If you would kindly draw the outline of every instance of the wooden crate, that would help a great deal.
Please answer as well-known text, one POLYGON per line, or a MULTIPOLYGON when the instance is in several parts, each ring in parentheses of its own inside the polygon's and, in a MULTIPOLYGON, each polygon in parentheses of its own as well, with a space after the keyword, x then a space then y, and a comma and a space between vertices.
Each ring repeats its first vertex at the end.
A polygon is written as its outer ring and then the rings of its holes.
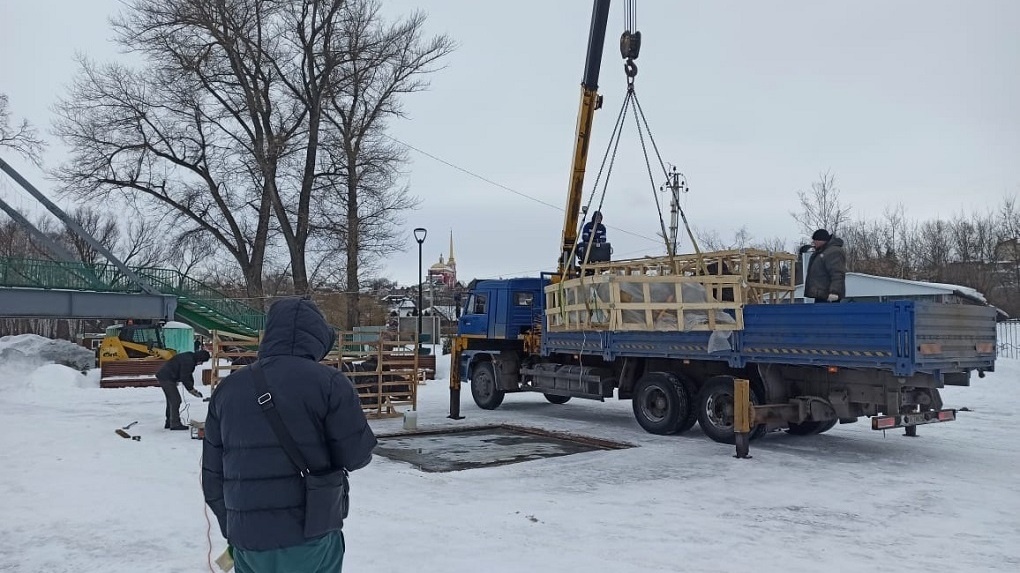
POLYGON ((546 316, 550 331, 590 330, 665 331, 739 330, 743 328, 742 308, 744 304, 792 302, 794 287, 794 263, 797 255, 749 249, 743 249, 686 255, 594 263, 584 266, 582 276, 546 286, 546 316))
POLYGON ((145 387, 159 386, 155 376, 156 372, 167 362, 159 359, 127 359, 129 360, 111 361, 106 362, 101 366, 100 383, 100 388, 145 387))
POLYGON ((207 371, 209 380, 203 371, 203 384, 208 384, 214 388, 220 381, 234 371, 241 368, 257 359, 257 351, 261 338, 261 334, 257 337, 252 337, 222 332, 213 330, 211 334, 211 369, 207 371), (219 364, 224 360, 229 364, 219 364))
MULTIPOLYGON (((385 417, 401 415, 397 408, 417 408, 417 384, 426 379, 434 379, 436 357, 431 355, 417 355, 411 348, 415 344, 408 340, 386 340, 366 341, 356 340, 354 332, 340 332, 337 338, 337 344, 320 363, 340 369, 350 378, 358 392, 362 407, 368 417, 385 417)), ((212 336, 212 348, 211 353, 214 366, 209 375, 211 385, 214 386, 233 371, 242 368, 256 359, 260 338, 239 336, 213 331, 212 336), (229 360, 231 365, 219 365, 219 360, 229 360)))
MULTIPOLYGON (((426 356, 418 355, 412 349, 415 342, 407 340, 388 340, 385 335, 374 341, 357 340, 354 332, 341 332, 339 338, 339 348, 343 350, 338 356, 338 365, 351 380, 358 392, 363 410, 369 418, 395 417, 402 414, 401 409, 417 409, 417 384, 427 375, 424 366, 426 356)), ((433 374, 435 358, 432 356, 433 374)))

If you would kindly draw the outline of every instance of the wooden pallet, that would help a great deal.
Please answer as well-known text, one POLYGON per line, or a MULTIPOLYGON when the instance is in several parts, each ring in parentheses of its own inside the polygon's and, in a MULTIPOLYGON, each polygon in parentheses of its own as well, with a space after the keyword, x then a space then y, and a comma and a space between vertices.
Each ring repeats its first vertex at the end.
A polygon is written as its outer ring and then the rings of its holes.
POLYGON ((100 388, 145 387, 159 386, 155 374, 167 361, 156 359, 130 359, 125 360, 106 362, 101 366, 100 388))

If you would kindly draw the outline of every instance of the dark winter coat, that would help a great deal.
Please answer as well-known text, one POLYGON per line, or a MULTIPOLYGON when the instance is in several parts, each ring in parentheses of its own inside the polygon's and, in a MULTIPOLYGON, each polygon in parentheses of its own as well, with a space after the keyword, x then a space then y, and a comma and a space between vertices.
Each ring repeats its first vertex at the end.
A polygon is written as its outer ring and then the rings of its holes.
POLYGON ((805 298, 826 299, 829 294, 836 294, 840 300, 845 299, 845 284, 846 262, 842 239, 832 237, 822 248, 815 251, 810 258, 806 275, 804 292, 805 298))
MULTIPOLYGON (((304 506, 304 482, 281 446, 257 400, 254 378, 246 367, 225 378, 212 394, 206 419, 203 455, 203 487, 206 501, 218 519, 222 533, 233 546, 254 552, 297 546, 310 541, 303 536, 304 506)), ((264 371, 274 404, 313 472, 339 468, 357 470, 369 463, 377 440, 368 425, 352 383, 339 370, 319 363, 336 341, 334 333, 312 301, 293 298, 274 303, 268 314, 265 332, 259 351, 259 362, 264 371)))
POLYGON ((589 221, 582 226, 581 239, 580 244, 586 244, 591 241, 594 241, 595 245, 599 246, 607 241, 607 234, 606 227, 601 223, 596 224, 594 221, 589 221))
POLYGON ((182 352, 175 355, 166 362, 156 373, 157 380, 175 383, 179 382, 184 384, 185 388, 190 391, 194 389, 194 372, 199 362, 195 352, 182 352))

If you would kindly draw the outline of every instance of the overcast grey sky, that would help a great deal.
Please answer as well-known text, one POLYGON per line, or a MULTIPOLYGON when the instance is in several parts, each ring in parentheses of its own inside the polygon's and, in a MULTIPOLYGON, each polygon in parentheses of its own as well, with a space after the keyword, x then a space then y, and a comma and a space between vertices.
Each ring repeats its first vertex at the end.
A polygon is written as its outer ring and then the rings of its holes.
MULTIPOLYGON (((699 1, 638 1, 638 28, 644 36, 636 89, 664 159, 686 173, 691 188, 684 205, 690 223, 728 238, 743 225, 757 238, 782 237, 792 249, 801 236, 789 212, 798 209, 796 191, 808 189, 822 171, 831 171, 855 217, 877 217, 887 207, 902 203, 909 218, 919 220, 990 208, 1020 191, 1020 4, 1015 0, 699 1)), ((432 77, 432 90, 406 99, 407 120, 393 124, 393 137, 535 199, 529 199, 471 177, 414 151, 407 182, 424 203, 407 216, 407 250, 388 259, 384 275, 407 284, 417 280, 417 248, 409 230, 421 225, 430 231, 423 250, 426 267, 447 252, 452 229, 460 279, 530 274, 556 266, 591 7, 590 0, 491 2, 474 0, 386 1, 385 12, 393 16, 421 7, 430 13, 428 29, 449 34, 460 44, 446 68, 432 77)), ((100 60, 117 57, 106 20, 120 5, 114 0, 0 0, 0 89, 8 94, 15 114, 48 128, 51 105, 75 72, 72 56, 78 50, 100 60)), ((603 210, 616 257, 658 254, 663 247, 652 239, 659 227, 652 189, 644 170, 635 129, 628 123, 603 210)), ((616 40, 623 29, 623 0, 613 2, 600 85, 606 104, 597 115, 585 194, 587 199, 626 87, 616 40)), ((51 166, 63 159, 57 147, 45 158, 51 166)), ((36 171, 26 168, 42 188, 49 186, 36 171)), ((1 190, 10 201, 11 187, 1 190)))

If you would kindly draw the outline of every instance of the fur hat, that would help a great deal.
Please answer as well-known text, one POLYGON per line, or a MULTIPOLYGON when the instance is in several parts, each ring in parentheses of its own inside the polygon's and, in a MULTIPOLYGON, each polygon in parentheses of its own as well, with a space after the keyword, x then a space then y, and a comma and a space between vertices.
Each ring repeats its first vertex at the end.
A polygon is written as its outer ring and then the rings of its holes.
POLYGON ((831 236, 827 230, 823 229, 819 229, 814 232, 812 236, 812 240, 819 241, 829 241, 831 238, 831 236))

